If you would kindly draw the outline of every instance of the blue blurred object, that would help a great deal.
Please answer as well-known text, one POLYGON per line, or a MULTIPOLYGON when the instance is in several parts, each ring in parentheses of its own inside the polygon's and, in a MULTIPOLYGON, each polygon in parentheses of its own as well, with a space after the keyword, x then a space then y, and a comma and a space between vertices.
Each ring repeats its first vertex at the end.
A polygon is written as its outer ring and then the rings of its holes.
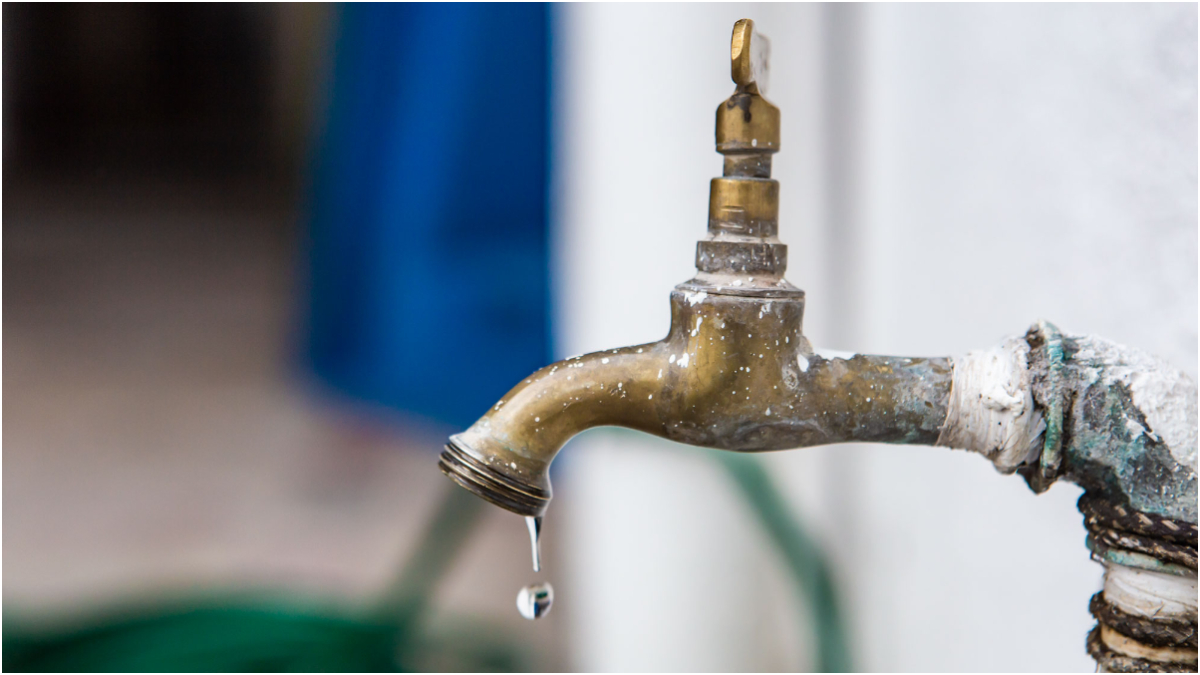
POLYGON ((352 4, 341 7, 327 125, 318 143, 311 220, 307 360, 320 379, 345 394, 455 425, 468 425, 521 378, 550 361, 547 195, 549 132, 549 5, 526 4, 352 4))

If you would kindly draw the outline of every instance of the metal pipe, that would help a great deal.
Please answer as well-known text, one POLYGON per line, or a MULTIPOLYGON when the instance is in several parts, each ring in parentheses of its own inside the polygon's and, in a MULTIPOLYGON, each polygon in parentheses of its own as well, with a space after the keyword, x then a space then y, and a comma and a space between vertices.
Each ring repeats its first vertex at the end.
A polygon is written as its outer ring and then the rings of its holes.
POLYGON ((524 516, 541 516, 551 499, 549 465, 569 438, 594 426, 623 426, 687 444, 745 453, 856 441, 946 446, 979 452, 1004 473, 1019 472, 1037 493, 1063 478, 1085 489, 1081 504, 1094 557, 1106 566, 1105 589, 1091 604, 1099 624, 1088 640, 1088 649, 1104 669, 1149 671, 1196 668, 1196 384, 1185 374, 1143 354, 1091 336, 1065 336, 1045 321, 994 349, 953 358, 913 358, 843 354, 815 350, 802 333, 804 293, 785 280, 787 247, 778 240, 778 183, 770 178, 771 157, 780 147, 779 110, 762 96, 769 48, 748 19, 736 23, 730 52, 735 93, 717 108, 716 149, 725 156, 724 175, 710 183, 708 234, 697 244, 697 275, 671 292, 671 330, 662 341, 571 358, 543 368, 519 384, 468 430, 451 437, 439 465, 452 480, 495 504, 524 516))

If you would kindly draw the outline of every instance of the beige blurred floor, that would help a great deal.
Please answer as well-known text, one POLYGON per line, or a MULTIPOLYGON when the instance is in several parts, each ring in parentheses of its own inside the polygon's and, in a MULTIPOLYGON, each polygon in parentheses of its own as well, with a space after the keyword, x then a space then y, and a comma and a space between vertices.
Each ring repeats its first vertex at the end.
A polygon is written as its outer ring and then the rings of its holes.
MULTIPOLYGON (((408 556, 447 483, 436 470, 435 455, 445 431, 370 415, 336 404, 305 385, 289 359, 296 316, 294 215, 278 192, 241 186, 106 188, 6 187, 4 196, 3 395, 4 608, 51 621, 127 599, 215 587, 280 589, 337 601, 366 602, 382 589, 408 556)), ((538 578, 557 582, 554 522, 547 525, 547 574, 531 573, 524 524, 515 516, 489 507, 484 522, 439 589, 436 616, 468 616, 492 621, 535 650, 546 669, 565 668, 563 613, 532 624, 518 617, 513 602, 519 587, 538 578)))

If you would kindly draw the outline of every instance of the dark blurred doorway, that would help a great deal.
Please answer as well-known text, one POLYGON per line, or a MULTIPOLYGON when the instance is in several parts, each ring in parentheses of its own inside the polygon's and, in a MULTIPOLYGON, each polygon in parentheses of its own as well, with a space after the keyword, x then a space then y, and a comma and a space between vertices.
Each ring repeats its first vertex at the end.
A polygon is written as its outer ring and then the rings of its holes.
POLYGON ((3 4, 4 181, 48 176, 81 179, 147 175, 158 179, 257 178, 295 178, 304 157, 329 11, 322 6, 243 4, 3 4))

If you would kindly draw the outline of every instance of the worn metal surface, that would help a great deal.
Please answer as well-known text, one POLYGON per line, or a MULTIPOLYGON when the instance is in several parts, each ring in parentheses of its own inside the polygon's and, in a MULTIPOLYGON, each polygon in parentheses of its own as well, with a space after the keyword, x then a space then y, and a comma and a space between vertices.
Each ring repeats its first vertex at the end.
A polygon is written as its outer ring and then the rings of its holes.
MULTIPOLYGON (((1031 488, 1040 493, 1060 478, 1074 482, 1086 490, 1079 503, 1089 534, 1086 542, 1096 560, 1106 567, 1106 590, 1094 596, 1090 608, 1099 623, 1086 640, 1088 651, 1106 672, 1194 672, 1196 668, 1196 617, 1165 616, 1136 617, 1107 602, 1108 575, 1129 568, 1195 580, 1197 560, 1197 500, 1194 446, 1195 420, 1190 420, 1191 439, 1172 438, 1167 432, 1177 423, 1188 429, 1187 406, 1152 397, 1135 389, 1139 384, 1171 382, 1172 375, 1141 355, 1090 337, 1063 336, 1052 324, 1041 322, 1027 332, 1034 397, 1047 422, 1041 458, 1021 470, 1031 488), (1164 404, 1170 406, 1170 419, 1162 418, 1164 404)), ((1176 396, 1189 396, 1187 386, 1169 390, 1176 396)))
POLYGON ((1026 336, 1030 343, 1035 401, 1045 410, 1061 410, 1061 427, 1047 419, 1047 440, 1053 431, 1061 434, 1061 456, 1052 463, 1040 462, 1038 473, 1023 472, 1034 491, 1041 491, 1057 478, 1064 478, 1083 487, 1086 492, 1110 504, 1143 514, 1148 518, 1164 518, 1194 526, 1197 521, 1196 466, 1180 460, 1147 420, 1148 411, 1138 407, 1128 384, 1105 374, 1126 364, 1104 361, 1081 349, 1081 342, 1093 339, 1062 336, 1049 324, 1038 324, 1026 336), (1049 463, 1053 472, 1044 471, 1049 463))
POLYGON ((945 418, 951 371, 950 360, 860 355, 821 355, 802 336, 804 293, 785 281, 786 247, 778 241, 778 182, 769 179, 770 157, 779 147, 779 111, 762 97, 747 64, 753 25, 748 19, 735 26, 731 60, 737 91, 717 111, 717 149, 726 156, 725 176, 712 181, 708 233, 697 248, 697 276, 671 292, 672 324, 667 337, 658 342, 579 356, 544 367, 516 386, 468 430, 451 438, 440 466, 457 483, 505 508, 523 515, 541 515, 552 495, 547 468, 568 439, 589 428, 608 425, 631 428, 690 445, 749 452, 785 449, 852 441, 933 444, 945 418))
MULTIPOLYGON (((1021 470, 1034 492, 1042 492, 1058 479, 1070 480, 1086 490, 1078 505, 1089 533, 1087 544, 1095 559, 1106 567, 1106 589, 1093 598, 1090 608, 1099 623, 1087 638, 1087 650, 1107 672, 1195 672, 1197 660, 1196 617, 1160 616, 1137 617, 1122 611, 1106 599, 1110 575, 1124 568, 1195 579, 1197 563, 1197 504, 1195 455, 1185 447, 1195 441, 1195 419, 1188 420, 1187 406, 1140 394, 1134 388, 1147 383, 1169 383, 1176 377, 1140 354, 1088 337, 1063 336, 1052 324, 1041 322, 1027 332, 1034 397, 1047 422, 1041 458, 1021 470), (1192 439, 1173 438, 1167 432, 1175 423, 1190 431, 1192 439), (1163 419, 1163 405, 1170 406, 1171 419, 1163 419)), ((1188 396, 1189 387, 1169 388, 1159 387, 1177 396, 1188 396)))
MULTIPOLYGON (((1196 565, 1197 530, 1195 524, 1135 511, 1123 504, 1110 501, 1098 494, 1086 493, 1077 502, 1089 534, 1087 543, 1095 558, 1108 569, 1121 566, 1195 579, 1196 565)), ((1088 651, 1109 672, 1186 672, 1195 670, 1197 647, 1196 637, 1197 629, 1196 617, 1173 616, 1164 612, 1154 612, 1152 616, 1141 616, 1129 613, 1114 605, 1102 590, 1091 598, 1089 609, 1099 624, 1088 639, 1088 651)))
POLYGON ((492 501, 524 515, 541 514, 550 495, 548 466, 567 440, 586 429, 606 425, 628 427, 687 444, 736 451, 766 451, 853 441, 932 444, 945 417, 951 367, 948 360, 859 355, 833 357, 816 354, 801 333, 803 298, 763 298, 722 295, 716 287, 689 284, 671 293, 672 329, 664 341, 574 357, 543 368, 515 387, 470 429, 451 438, 451 477, 492 501), (485 471, 487 481, 463 475, 467 467, 485 471), (532 503, 504 493, 514 490, 536 497, 532 503))

